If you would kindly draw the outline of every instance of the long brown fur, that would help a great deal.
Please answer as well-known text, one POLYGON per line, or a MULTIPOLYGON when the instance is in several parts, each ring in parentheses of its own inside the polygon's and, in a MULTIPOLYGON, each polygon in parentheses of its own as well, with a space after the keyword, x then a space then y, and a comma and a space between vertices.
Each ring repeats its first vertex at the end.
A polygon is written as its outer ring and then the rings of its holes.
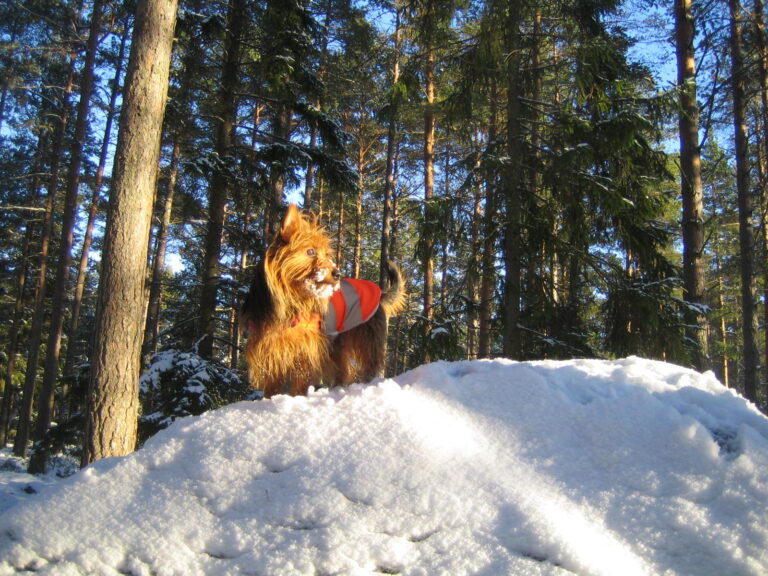
POLYGON ((331 385, 366 382, 382 374, 385 362, 387 318, 404 309, 405 299, 402 277, 397 266, 392 263, 388 265, 389 287, 383 291, 379 308, 368 321, 332 338, 322 332, 321 319, 327 310, 331 293, 339 287, 340 275, 331 257, 331 243, 324 231, 314 222, 304 218, 294 204, 290 204, 282 226, 257 269, 242 310, 241 324, 248 337, 245 354, 250 384, 255 389, 263 391, 265 399, 277 394, 305 395, 309 386, 324 383, 331 385))

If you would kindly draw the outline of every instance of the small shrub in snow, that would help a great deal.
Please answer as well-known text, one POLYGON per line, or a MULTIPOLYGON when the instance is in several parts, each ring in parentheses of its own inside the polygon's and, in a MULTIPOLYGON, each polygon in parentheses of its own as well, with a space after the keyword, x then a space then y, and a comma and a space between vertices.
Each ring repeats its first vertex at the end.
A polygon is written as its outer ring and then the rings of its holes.
POLYGON ((247 393, 247 386, 235 372, 217 363, 205 360, 193 352, 186 352, 171 349, 160 352, 152 357, 150 365, 142 375, 140 381, 140 398, 142 403, 143 413, 139 421, 139 441, 143 442, 158 431, 168 426, 177 418, 200 414, 206 411, 244 398, 247 393))

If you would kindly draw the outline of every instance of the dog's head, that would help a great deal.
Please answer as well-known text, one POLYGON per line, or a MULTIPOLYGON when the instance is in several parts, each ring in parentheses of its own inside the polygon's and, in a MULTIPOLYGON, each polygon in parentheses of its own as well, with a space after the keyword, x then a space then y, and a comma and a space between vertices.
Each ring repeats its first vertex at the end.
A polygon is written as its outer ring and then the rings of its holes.
POLYGON ((331 243, 324 230, 316 224, 305 219, 294 204, 290 204, 279 231, 267 252, 265 259, 266 274, 273 279, 272 289, 285 291, 283 296, 297 304, 311 300, 323 300, 329 298, 339 288, 341 275, 331 256, 331 243))

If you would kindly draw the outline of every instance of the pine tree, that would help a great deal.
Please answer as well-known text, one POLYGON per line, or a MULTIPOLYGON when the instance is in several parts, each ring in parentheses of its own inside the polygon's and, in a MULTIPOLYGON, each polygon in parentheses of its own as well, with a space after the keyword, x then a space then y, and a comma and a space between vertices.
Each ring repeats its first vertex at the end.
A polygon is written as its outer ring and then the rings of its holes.
POLYGON ((708 366, 708 349, 706 327, 706 317, 704 313, 706 282, 704 264, 704 245, 705 241, 701 173, 701 164, 698 133, 699 119, 696 84, 696 66, 694 54, 694 23, 690 0, 676 0, 674 5, 677 64, 677 88, 680 100, 679 125, 681 180, 683 243, 684 298, 689 304, 686 322, 689 327, 686 335, 693 344, 693 364, 699 370, 706 370, 708 366))
POLYGON ((82 462, 87 464, 101 458, 129 453, 135 447, 138 410, 138 384, 143 326, 144 282, 147 262, 146 251, 136 247, 147 247, 153 199, 156 184, 162 123, 167 93, 170 61, 177 7, 177 0, 141 0, 137 6, 136 21, 128 67, 108 213, 99 289, 99 301, 88 398, 89 408, 82 462))
POLYGON ((757 372, 758 358, 756 340, 756 324, 755 301, 753 281, 754 272, 754 242, 752 228, 752 205, 748 148, 748 137, 746 111, 746 72, 743 59, 742 34, 743 8, 738 0, 729 0, 730 25, 731 73, 736 172, 738 197, 742 314, 743 359, 743 381, 745 397, 753 401, 757 401, 757 372))

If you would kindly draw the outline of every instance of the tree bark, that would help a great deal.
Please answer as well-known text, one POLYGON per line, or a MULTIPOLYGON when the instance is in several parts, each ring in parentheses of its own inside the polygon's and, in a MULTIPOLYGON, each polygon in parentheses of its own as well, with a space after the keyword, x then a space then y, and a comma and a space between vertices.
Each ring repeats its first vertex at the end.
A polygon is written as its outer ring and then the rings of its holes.
MULTIPOLYGON (((768 212, 768 159, 765 154, 768 149, 768 50, 765 25, 764 5, 763 0, 755 0, 754 4, 755 16, 755 37, 758 50, 758 56, 757 61, 760 81, 761 107, 761 117, 762 153, 758 153, 758 166, 761 171, 759 184, 761 203, 761 226, 763 233, 764 252, 768 255, 768 212)), ((763 266, 763 320, 764 326, 768 327, 768 267, 763 266)), ((768 396, 768 337, 764 343, 764 370, 763 379, 766 396, 768 396)))
POLYGON ((748 146, 748 135, 746 121, 746 76, 742 52, 742 8, 738 0, 729 0, 730 22, 730 35, 734 133, 735 139, 735 152, 739 221, 739 232, 742 314, 743 362, 743 383, 745 396, 752 401, 756 401, 757 387, 757 372, 758 356, 756 342, 756 326, 755 299, 753 285, 754 256, 753 241, 752 204, 750 185, 748 146))
MULTIPOLYGON (((6 348, 7 362, 5 369, 3 398, 0 404, 0 447, 4 447, 7 442, 12 413, 19 391, 13 383, 13 378, 19 345, 19 334, 22 323, 31 255, 30 251, 33 244, 32 240, 36 228, 31 219, 27 220, 22 251, 22 260, 19 264, 16 287, 16 294, 10 333, 8 339, 8 347, 6 348)), ((41 131, 38 138, 38 143, 32 170, 33 175, 29 187, 31 206, 36 206, 39 200, 40 177, 42 166, 42 159, 45 152, 47 139, 45 131, 41 131)))
MULTIPOLYGON (((380 264, 379 284, 384 287, 387 277, 387 263, 390 259, 390 249, 392 218, 392 204, 394 192, 397 143, 397 102, 390 102, 390 116, 388 120, 385 180, 382 207, 382 230, 380 248, 381 255, 380 264)), ((399 82, 400 76, 400 6, 395 2, 394 56, 392 67, 392 82, 393 86, 399 82)))
MULTIPOLYGON (((497 238, 495 186, 489 177, 484 181, 485 191, 484 213, 482 219, 483 236, 482 259, 481 263, 482 269, 480 285, 480 309, 478 347, 478 358, 490 358, 492 337, 491 328, 493 312, 494 290, 496 283, 496 242, 497 238)), ((498 90, 496 80, 491 80, 489 108, 488 147, 491 152, 496 145, 498 134, 498 90)))
POLYGON ((422 359, 424 363, 431 361, 428 343, 429 343, 433 326, 434 308, 434 223, 430 221, 433 213, 432 202, 434 195, 434 158, 435 136, 435 120, 434 113, 435 91, 434 73, 436 61, 433 47, 429 47, 426 55, 425 76, 426 105, 424 115, 424 146, 423 151, 424 173, 424 218, 422 232, 423 237, 422 256, 423 286, 423 306, 422 315, 425 322, 423 336, 423 350, 422 359))
MULTIPOLYGON (((479 314, 480 292, 480 281, 481 245, 480 233, 482 217, 482 196, 481 189, 478 185, 473 192, 472 216, 471 220, 469 244, 471 252, 467 272, 467 336, 466 359, 473 360, 478 358, 479 314)), ((479 169, 480 159, 479 153, 475 167, 479 169)))
POLYGON ((521 286, 522 216, 522 168, 523 138, 521 122, 520 92, 521 88, 520 69, 521 62, 520 47, 520 28, 522 9, 520 0, 508 0, 507 5, 505 40, 505 49, 507 61, 506 77, 507 87, 507 165, 505 173, 504 194, 506 211, 504 229, 504 248, 505 266, 503 354, 510 358, 519 358, 521 351, 520 308, 521 286))
POLYGON ((139 0, 136 11, 136 19, 125 87, 105 234, 91 370, 87 424, 82 461, 84 465, 104 457, 125 455, 134 449, 136 441, 140 355, 143 331, 144 294, 147 260, 146 248, 149 236, 154 193, 157 179, 163 116, 167 97, 170 61, 178 0, 139 0))
POLYGON ((705 305, 706 283, 703 251, 705 242, 703 210, 703 200, 699 138, 699 112, 696 94, 696 76, 694 48, 694 23, 690 0, 675 0, 674 6, 679 106, 678 118, 680 151, 682 214, 684 300, 693 308, 686 311, 687 338, 695 344, 692 357, 694 366, 699 372, 709 369, 709 356, 706 327, 706 316, 701 311, 705 305))
MULTIPOLYGON (((203 280, 200 308, 201 323, 203 338, 199 345, 198 352, 202 358, 213 358, 217 319, 216 314, 220 276, 220 262, 222 239, 231 184, 229 176, 218 169, 213 176, 209 190, 208 213, 208 224, 206 233, 203 280)), ((246 17, 244 0, 230 0, 227 23, 228 34, 221 83, 221 89, 218 99, 219 105, 216 150, 220 160, 224 159, 230 151, 234 143, 234 128, 236 121, 236 97, 241 47, 241 38, 246 17)))
POLYGON ((70 66, 66 86, 61 100, 60 119, 57 125, 51 152, 50 174, 47 186, 47 197, 41 232, 38 272, 38 278, 35 293, 35 302, 29 341, 29 347, 18 427, 14 443, 14 455, 21 457, 26 456, 31 427, 32 406, 35 389, 45 312, 46 279, 50 239, 53 229, 53 214, 66 132, 70 109, 70 96, 73 89, 76 59, 73 53, 70 57, 70 66))
MULTIPOLYGON (((101 24, 103 4, 102 0, 96 0, 93 5, 90 28, 81 80, 80 99, 78 105, 74 136, 70 157, 63 211, 63 220, 59 245, 55 284, 52 296, 52 304, 43 380, 38 402, 38 414, 34 436, 36 443, 42 441, 52 421, 54 404, 54 392, 59 373, 59 362, 72 255, 75 221, 78 209, 78 196, 81 168, 88 125, 88 116, 93 89, 95 60, 101 24)), ((29 473, 42 474, 46 472, 48 457, 48 452, 38 444, 31 457, 28 469, 29 473)))
POLYGON ((366 160, 365 149, 363 143, 359 141, 356 165, 358 181, 357 180, 358 188, 356 193, 355 214, 355 226, 354 253, 352 277, 356 278, 360 277, 362 262, 363 197, 365 178, 365 166, 366 160))

